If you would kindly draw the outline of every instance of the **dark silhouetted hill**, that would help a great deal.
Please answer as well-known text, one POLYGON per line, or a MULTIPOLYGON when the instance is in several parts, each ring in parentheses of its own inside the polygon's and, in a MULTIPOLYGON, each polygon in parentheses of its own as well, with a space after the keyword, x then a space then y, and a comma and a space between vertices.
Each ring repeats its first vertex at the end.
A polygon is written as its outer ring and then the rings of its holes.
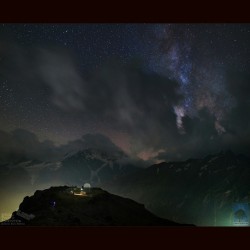
MULTIPOLYGON (((181 226, 183 225, 164 219, 160 218, 145 209, 143 205, 132 200, 111 194, 99 188, 91 188, 86 196, 77 196, 69 192, 70 187, 64 186, 62 187, 54 187, 41 191, 36 191, 34 195, 30 197, 25 197, 23 201, 19 206, 19 210, 13 213, 11 220, 21 220, 25 225, 34 226, 181 226)), ((8 220, 2 224, 8 224, 8 220)))

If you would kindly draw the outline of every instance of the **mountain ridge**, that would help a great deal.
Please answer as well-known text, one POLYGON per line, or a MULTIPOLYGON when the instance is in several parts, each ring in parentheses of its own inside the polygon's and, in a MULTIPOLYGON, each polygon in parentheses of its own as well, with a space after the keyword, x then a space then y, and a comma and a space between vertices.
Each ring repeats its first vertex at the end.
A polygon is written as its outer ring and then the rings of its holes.
POLYGON ((190 159, 180 162, 165 162, 153 165, 138 173, 132 174, 121 178, 112 183, 106 183, 105 189, 119 195, 130 198, 142 203, 152 212, 163 218, 169 218, 178 222, 186 222, 198 225, 214 225, 215 215, 216 214, 217 225, 231 225, 230 219, 232 210, 233 203, 250 201, 250 186, 249 182, 250 176, 250 159, 242 154, 235 154, 229 151, 212 154, 200 159, 190 159))

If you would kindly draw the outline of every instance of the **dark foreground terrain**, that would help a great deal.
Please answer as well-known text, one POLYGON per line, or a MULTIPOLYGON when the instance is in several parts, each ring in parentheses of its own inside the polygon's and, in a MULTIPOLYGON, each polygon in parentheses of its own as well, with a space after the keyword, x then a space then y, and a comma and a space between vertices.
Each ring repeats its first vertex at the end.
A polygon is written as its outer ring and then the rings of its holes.
POLYGON ((23 201, 19 206, 19 210, 14 212, 11 219, 2 223, 2 225, 19 225, 42 226, 189 226, 187 225, 180 224, 164 219, 160 218, 145 209, 143 205, 132 200, 111 194, 99 188, 92 188, 83 195, 75 195, 70 192, 70 188, 66 186, 61 187, 54 187, 41 191, 36 191, 34 195, 30 197, 25 197, 23 201))

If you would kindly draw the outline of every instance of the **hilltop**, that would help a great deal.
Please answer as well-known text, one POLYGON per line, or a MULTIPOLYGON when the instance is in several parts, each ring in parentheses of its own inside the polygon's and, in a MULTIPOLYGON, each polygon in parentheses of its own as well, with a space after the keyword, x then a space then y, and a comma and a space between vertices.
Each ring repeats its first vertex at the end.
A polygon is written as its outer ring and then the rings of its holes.
MULTIPOLYGON (((63 186, 59 187, 52 187, 42 191, 40 190, 35 192, 33 196, 25 197, 18 210, 13 213, 11 220, 20 220, 23 224, 33 226, 115 226, 182 226, 180 224, 164 219, 158 217, 145 209, 144 205, 138 203, 130 199, 111 194, 99 188, 92 188, 82 195, 74 195, 71 191, 75 189, 67 186, 63 186)), ((3 224, 9 224, 6 220, 3 224)))

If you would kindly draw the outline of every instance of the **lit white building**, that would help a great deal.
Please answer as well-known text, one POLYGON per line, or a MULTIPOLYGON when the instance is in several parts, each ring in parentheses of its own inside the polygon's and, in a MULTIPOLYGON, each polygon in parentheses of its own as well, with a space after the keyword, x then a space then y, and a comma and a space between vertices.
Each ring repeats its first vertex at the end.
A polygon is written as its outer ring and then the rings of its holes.
POLYGON ((83 189, 90 189, 91 187, 92 186, 88 183, 85 183, 83 187, 85 188, 83 189))

